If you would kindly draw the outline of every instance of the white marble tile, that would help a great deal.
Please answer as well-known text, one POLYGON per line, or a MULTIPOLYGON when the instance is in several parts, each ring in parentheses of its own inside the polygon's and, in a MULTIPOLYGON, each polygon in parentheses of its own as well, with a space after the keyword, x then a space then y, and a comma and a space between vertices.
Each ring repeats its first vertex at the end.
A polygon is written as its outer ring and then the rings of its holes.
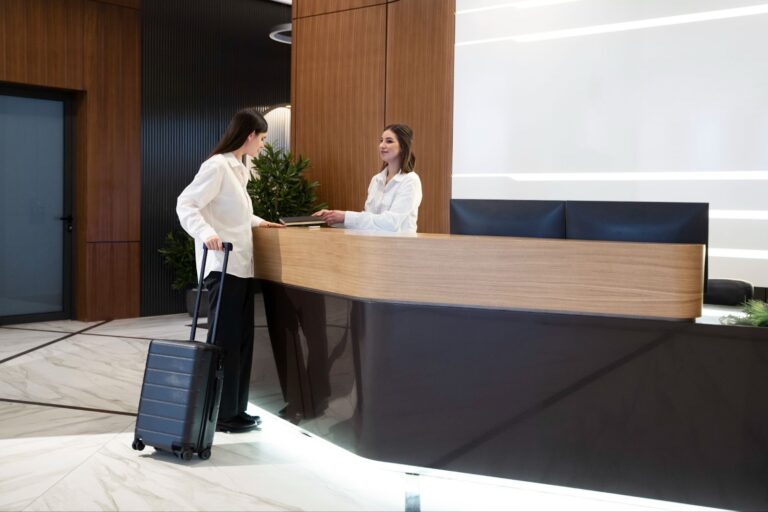
POLYGON ((136 412, 138 404, 149 341, 79 334, 9 361, 0 365, 0 398, 7 398, 125 412, 136 412))
POLYGON ((98 510, 293 510, 290 506, 284 503, 262 499, 247 488, 237 489, 233 482, 215 466, 214 461, 218 454, 215 449, 212 460, 204 461, 197 459, 187 462, 180 461, 170 454, 154 452, 150 448, 138 453, 130 447, 134 435, 130 429, 114 439, 35 501, 24 510, 90 511, 98 510))
POLYGON ((133 424, 134 418, 126 416, 21 404, 0 403, 0 510, 21 510, 46 491, 64 476, 93 455, 96 451, 128 426, 133 424))
POLYGON ((36 322, 32 323, 16 324, 5 326, 3 327, 31 330, 49 331, 70 333, 77 332, 98 324, 101 322, 83 322, 72 320, 60 320, 58 321, 36 322))
MULTIPOLYGON (((269 414, 283 404, 265 328, 257 328, 253 381, 263 392, 251 396, 250 413, 263 416, 262 430, 241 434, 216 434, 212 459, 182 462, 169 454, 132 451, 133 417, 12 404, 0 404, 0 510, 404 510, 406 490, 418 494, 422 510, 704 510, 691 506, 545 485, 382 463, 360 458, 269 414), (420 473, 419 477, 406 476, 406 472, 420 473)), ((138 401, 149 339, 186 332, 190 318, 184 314, 109 322, 100 336, 80 334, 0 365, 0 397, 135 412, 138 401), (142 339, 112 337, 105 335, 114 327, 116 332, 142 339)), ((335 399, 328 405, 338 412, 352 409, 355 393, 335 399)))
POLYGON ((427 475, 423 474, 409 479, 409 490, 419 494, 421 509, 426 512, 437 511, 470 511, 474 510, 497 511, 543 511, 558 510, 581 511, 671 511, 718 510, 690 505, 584 490, 561 487, 549 485, 454 473, 426 470, 427 475))
MULTIPOLYGON (((98 334, 149 339, 188 340, 192 319, 188 314, 167 315, 114 320, 88 331, 88 334, 98 334)), ((197 329, 195 339, 199 341, 205 341, 207 334, 207 329, 197 329)), ((206 321, 201 318, 201 323, 206 321)))
POLYGON ((328 458, 327 448, 317 445, 317 439, 308 437, 280 420, 266 416, 263 430, 242 434, 216 434, 212 458, 206 462, 198 459, 183 463, 171 455, 151 451, 135 452, 130 447, 133 435, 130 429, 112 440, 84 463, 32 503, 26 510, 400 510, 403 504, 402 474, 347 464, 349 460, 358 458, 344 452, 341 459, 328 458))
POLYGON ((8 421, 0 422, 1 440, 17 447, 0 456, 0 510, 259 510, 403 510, 407 490, 418 495, 423 510, 707 510, 697 507, 537 484, 381 463, 357 457, 316 437, 307 437, 300 429, 252 406, 251 411, 264 416, 263 430, 242 434, 216 434, 212 459, 183 462, 166 453, 132 450, 133 418, 88 413, 56 423, 39 417, 40 432, 28 432, 23 428, 29 419, 39 419, 20 412, 5 414, 8 408, 0 410, 8 421), (85 419, 88 414, 100 417, 101 422, 85 419), (405 471, 420 473, 419 477, 406 476, 405 471), (51 453, 47 447, 54 447, 59 452, 51 453))
POLYGON ((64 333, 55 333, 49 332, 31 331, 15 329, 0 328, 0 360, 4 359, 42 345, 67 335, 64 333))

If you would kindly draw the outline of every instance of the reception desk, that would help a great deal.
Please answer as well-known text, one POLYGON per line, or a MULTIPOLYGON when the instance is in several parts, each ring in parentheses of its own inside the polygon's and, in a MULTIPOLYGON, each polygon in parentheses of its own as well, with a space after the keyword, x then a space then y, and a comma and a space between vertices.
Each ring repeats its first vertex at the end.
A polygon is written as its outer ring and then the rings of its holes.
POLYGON ((500 309, 530 310, 683 319, 693 319, 701 315, 704 251, 703 245, 614 242, 430 234, 404 235, 374 234, 332 229, 293 229, 256 231, 254 241, 257 277, 274 282, 360 299, 408 303, 472 306, 500 309))
POLYGON ((387 461, 726 508, 768 509, 765 476, 768 472, 768 329, 699 324, 691 321, 701 313, 704 246, 420 234, 412 236, 373 235, 328 229, 291 228, 282 230, 254 230, 255 270, 262 283, 269 333, 289 417, 309 431, 362 456, 387 461))

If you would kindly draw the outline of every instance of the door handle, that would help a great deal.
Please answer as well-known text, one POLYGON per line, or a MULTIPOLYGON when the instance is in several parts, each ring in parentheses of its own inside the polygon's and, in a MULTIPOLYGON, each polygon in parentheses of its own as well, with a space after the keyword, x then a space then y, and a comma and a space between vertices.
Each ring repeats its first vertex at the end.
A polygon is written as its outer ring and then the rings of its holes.
POLYGON ((71 214, 65 216, 59 217, 59 220, 66 221, 67 223, 66 228, 68 232, 72 232, 73 230, 73 224, 72 226, 73 221, 73 217, 71 214))

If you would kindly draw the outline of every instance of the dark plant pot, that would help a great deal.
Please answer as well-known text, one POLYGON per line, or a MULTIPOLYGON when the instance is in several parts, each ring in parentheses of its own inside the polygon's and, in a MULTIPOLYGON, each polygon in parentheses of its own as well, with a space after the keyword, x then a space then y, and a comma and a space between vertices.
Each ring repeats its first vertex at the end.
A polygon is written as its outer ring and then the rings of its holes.
MULTIPOLYGON (((192 289, 188 289, 185 296, 186 304, 186 309, 189 315, 193 316, 196 297, 197 295, 197 287, 192 289)), ((208 290, 203 288, 201 298, 200 310, 199 317, 207 317, 208 313, 208 290)))

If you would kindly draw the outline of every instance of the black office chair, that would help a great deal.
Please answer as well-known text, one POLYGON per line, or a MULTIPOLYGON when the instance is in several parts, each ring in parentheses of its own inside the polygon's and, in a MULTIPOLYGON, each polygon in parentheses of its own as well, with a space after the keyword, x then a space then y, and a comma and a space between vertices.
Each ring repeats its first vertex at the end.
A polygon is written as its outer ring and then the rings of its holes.
POLYGON ((703 302, 706 304, 715 305, 738 306, 753 298, 754 294, 754 288, 752 284, 743 280, 729 279, 709 279, 707 283, 707 288, 703 302))
POLYGON ((452 199, 450 205, 450 230, 452 234, 494 236, 552 238, 565 238, 565 201, 509 200, 486 200, 452 199))

